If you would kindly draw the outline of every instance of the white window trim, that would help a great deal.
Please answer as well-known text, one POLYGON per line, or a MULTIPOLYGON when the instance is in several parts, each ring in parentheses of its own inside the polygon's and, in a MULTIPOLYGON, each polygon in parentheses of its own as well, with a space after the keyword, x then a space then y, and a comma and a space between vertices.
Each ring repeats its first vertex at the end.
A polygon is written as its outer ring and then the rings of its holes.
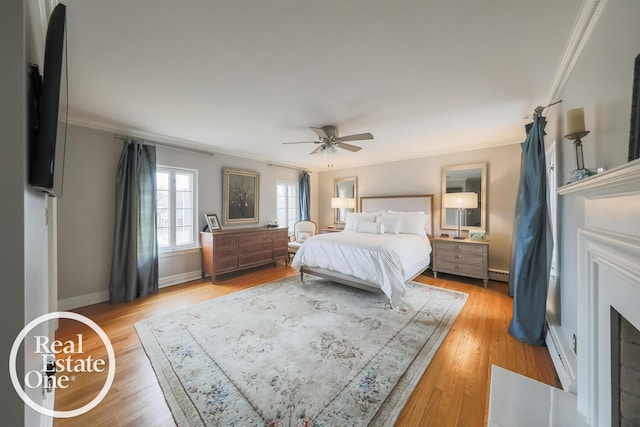
MULTIPOLYGON (((158 247, 159 257, 163 258, 172 254, 179 255, 189 253, 190 250, 197 249, 200 247, 198 238, 199 232, 198 211, 199 213, 198 205, 199 199, 198 194, 198 184, 199 178, 197 169, 193 169, 166 165, 156 165, 156 171, 171 171, 182 171, 192 173, 194 177, 193 182, 193 243, 189 244, 164 247, 158 247)), ((170 210, 175 212, 175 197, 172 197, 170 203, 170 210)), ((171 227, 170 232, 173 236, 173 237, 169 239, 175 241, 175 225, 171 227)))

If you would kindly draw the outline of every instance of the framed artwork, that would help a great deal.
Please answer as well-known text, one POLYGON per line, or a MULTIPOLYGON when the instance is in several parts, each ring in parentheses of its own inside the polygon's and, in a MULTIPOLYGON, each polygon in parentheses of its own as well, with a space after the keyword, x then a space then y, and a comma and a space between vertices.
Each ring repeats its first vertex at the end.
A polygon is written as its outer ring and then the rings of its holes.
POLYGON ((635 58, 634 69, 634 73, 632 91, 632 101, 630 127, 630 135, 628 157, 628 161, 631 161, 640 158, 640 54, 635 58))
POLYGON ((227 225, 259 222, 259 172, 223 168, 223 224, 227 225))
POLYGON ((216 214, 205 214, 206 221, 209 229, 211 231, 221 230, 221 228, 220 223, 216 214))

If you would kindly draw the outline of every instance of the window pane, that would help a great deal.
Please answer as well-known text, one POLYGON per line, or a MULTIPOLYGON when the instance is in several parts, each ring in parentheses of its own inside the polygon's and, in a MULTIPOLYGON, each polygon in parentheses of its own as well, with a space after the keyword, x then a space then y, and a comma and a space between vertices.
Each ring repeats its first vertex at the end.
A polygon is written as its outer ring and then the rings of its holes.
POLYGON ((158 247, 169 247, 169 230, 168 228, 164 228, 158 227, 157 232, 158 247))
POLYGON ((157 189, 160 190, 168 190, 169 188, 169 173, 165 172, 157 172, 156 175, 157 185, 157 189))
POLYGON ((190 192, 181 191, 177 191, 176 194, 176 207, 177 209, 188 208, 192 208, 193 206, 193 193, 189 191, 190 192))
POLYGON ((170 214, 169 209, 158 209, 157 212, 157 225, 158 229, 162 227, 166 228, 170 226, 170 214))
POLYGON ((180 226, 176 228, 176 245, 182 245, 189 244, 193 243, 193 227, 189 226, 180 226))
POLYGON ((188 174, 182 173, 176 173, 175 176, 176 187, 176 191, 191 191, 192 187, 191 183, 193 174, 189 173, 188 174))
POLYGON ((170 206, 169 191, 162 190, 158 190, 160 191, 157 191, 157 208, 162 209, 168 209, 170 206))
POLYGON ((176 209, 176 221, 175 223, 176 227, 185 226, 193 226, 193 209, 176 209))

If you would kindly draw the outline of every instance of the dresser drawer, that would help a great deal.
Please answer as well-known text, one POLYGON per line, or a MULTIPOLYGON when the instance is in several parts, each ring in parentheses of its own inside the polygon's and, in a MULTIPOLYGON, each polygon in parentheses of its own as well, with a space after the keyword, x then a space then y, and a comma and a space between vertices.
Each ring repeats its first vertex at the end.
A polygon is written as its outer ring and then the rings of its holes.
POLYGON ((265 241, 267 242, 263 242, 252 244, 248 244, 239 246, 239 255, 246 255, 255 253, 260 252, 268 251, 272 249, 273 243, 269 241, 265 241))
POLYGON ((288 256, 288 248, 286 247, 282 248, 274 249, 273 252, 273 258, 283 258, 288 256))
POLYGON ((238 243, 240 246, 258 244, 256 243, 273 242, 273 233, 267 232, 269 233, 260 233, 256 234, 242 235, 238 237, 238 243))
POLYGON ((461 251, 457 252, 451 251, 444 251, 438 250, 435 257, 437 261, 446 261, 456 263, 463 263, 480 265, 484 265, 484 257, 482 252, 478 253, 466 252, 461 251))
POLYGON ((222 247, 217 249, 215 253, 216 258, 228 258, 237 256, 238 252, 237 251, 237 246, 234 246, 230 247, 222 247))
POLYGON ((232 247, 236 247, 237 245, 237 236, 216 236, 215 239, 215 244, 216 248, 232 247))
POLYGON ((486 274, 484 265, 470 264, 459 263, 447 261, 441 261, 437 260, 434 267, 434 270, 441 272, 463 275, 467 276, 480 278, 484 278, 486 274))
POLYGON ((249 255, 240 255, 238 264, 240 268, 241 267, 254 264, 261 263, 272 260, 273 259, 273 255, 271 250, 263 252, 253 253, 249 255))
POLYGON ((230 271, 236 269, 238 265, 238 261, 236 257, 231 258, 218 258, 215 260, 216 266, 216 273, 218 274, 226 271, 230 271))
POLYGON ((484 252, 484 248, 482 245, 463 243, 445 241, 436 241, 437 249, 438 252, 443 251, 443 252, 464 253, 470 253, 481 254, 484 252))

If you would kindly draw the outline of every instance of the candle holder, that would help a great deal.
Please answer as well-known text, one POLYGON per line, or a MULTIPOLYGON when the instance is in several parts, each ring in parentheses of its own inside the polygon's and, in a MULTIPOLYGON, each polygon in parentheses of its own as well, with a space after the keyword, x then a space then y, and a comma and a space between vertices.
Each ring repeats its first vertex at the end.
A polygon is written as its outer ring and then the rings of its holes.
POLYGON ((576 170, 580 170, 585 169, 584 166, 583 154, 582 143, 581 138, 582 138, 590 133, 590 131, 585 130, 583 131, 574 132, 566 135, 564 137, 570 140, 573 140, 574 145, 576 154, 576 170))

